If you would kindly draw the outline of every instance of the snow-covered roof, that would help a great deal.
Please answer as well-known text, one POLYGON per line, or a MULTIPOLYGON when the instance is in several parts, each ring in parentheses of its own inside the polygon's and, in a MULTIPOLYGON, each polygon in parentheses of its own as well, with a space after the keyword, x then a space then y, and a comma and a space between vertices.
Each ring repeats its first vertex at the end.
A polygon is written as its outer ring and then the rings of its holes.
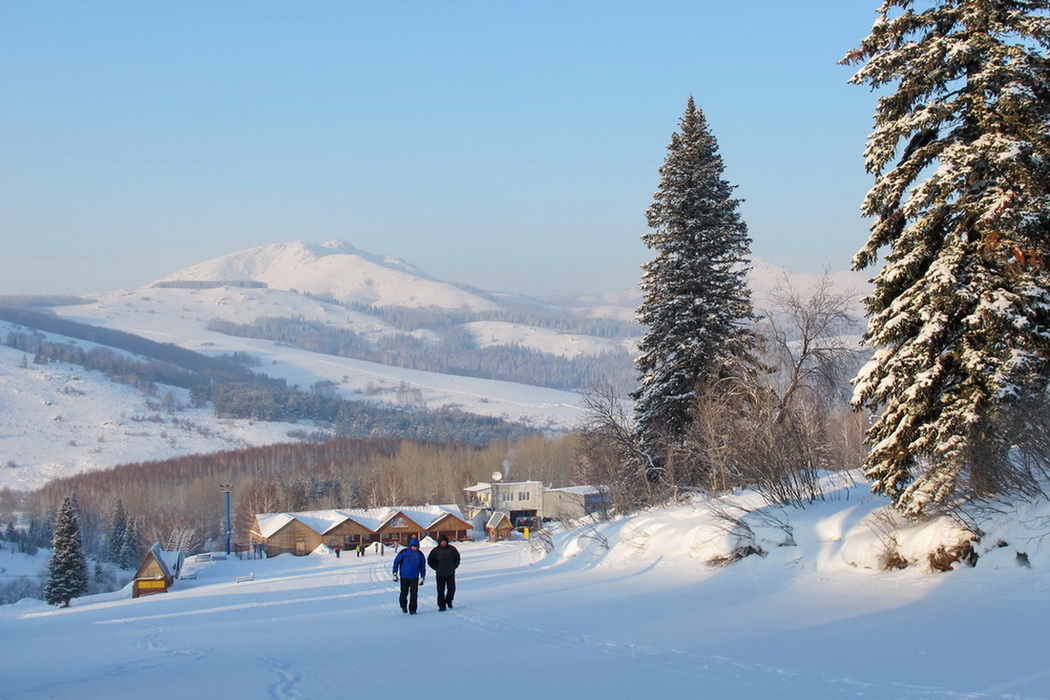
POLYGON ((271 537, 293 520, 297 520, 319 534, 324 534, 350 519, 371 531, 377 531, 400 513, 426 529, 448 515, 452 515, 464 521, 468 522, 458 505, 449 505, 437 505, 415 506, 400 508, 388 507, 361 509, 334 509, 266 514, 257 515, 257 534, 265 538, 271 537))
POLYGON ((549 491, 554 491, 585 495, 596 495, 601 493, 602 491, 599 487, 592 485, 580 485, 578 486, 572 486, 547 489, 549 491))
POLYGON ((324 534, 347 520, 348 516, 343 512, 338 510, 331 509, 327 510, 311 511, 302 513, 286 514, 298 520, 311 529, 320 534, 324 534))
POLYGON ((165 578, 172 579, 178 576, 181 567, 182 555, 181 551, 167 551, 162 549, 160 543, 156 542, 149 550, 149 554, 153 556, 161 570, 165 578))
POLYGON ((429 505, 427 506, 416 506, 394 509, 393 510, 402 514, 409 518, 424 528, 428 528, 436 523, 440 520, 448 515, 452 515, 455 517, 468 522, 458 505, 429 505))
MULTIPOLYGON (((498 482, 498 487, 511 487, 530 486, 543 483, 537 480, 525 480, 527 481, 507 482, 498 482)), ((473 486, 464 487, 463 491, 470 492, 480 492, 490 490, 494 484, 487 482, 480 482, 473 486)))
POLYGON ((260 514, 255 517, 258 524, 257 533, 263 537, 268 538, 272 536, 289 523, 296 519, 286 513, 274 513, 272 514, 260 514))
POLYGON ((487 528, 497 528, 505 519, 509 524, 509 519, 505 513, 496 510, 490 517, 486 525, 487 528))

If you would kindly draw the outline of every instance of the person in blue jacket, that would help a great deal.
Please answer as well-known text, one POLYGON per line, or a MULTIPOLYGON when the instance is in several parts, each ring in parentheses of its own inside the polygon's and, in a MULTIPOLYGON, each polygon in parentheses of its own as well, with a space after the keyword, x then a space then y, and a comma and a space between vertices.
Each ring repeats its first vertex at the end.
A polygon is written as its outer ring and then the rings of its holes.
POLYGON ((417 614, 418 586, 425 581, 427 563, 426 558, 419 549, 419 539, 413 537, 409 543, 409 547, 398 552, 393 561, 393 581, 400 581, 400 593, 399 602, 403 613, 417 614))

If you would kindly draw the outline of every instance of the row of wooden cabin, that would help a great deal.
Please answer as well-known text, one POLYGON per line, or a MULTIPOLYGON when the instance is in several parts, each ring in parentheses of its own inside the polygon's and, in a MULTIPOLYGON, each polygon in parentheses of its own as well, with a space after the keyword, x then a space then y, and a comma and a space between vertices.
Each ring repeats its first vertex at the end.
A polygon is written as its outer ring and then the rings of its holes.
POLYGON ((387 546, 406 546, 413 536, 421 540, 427 537, 437 540, 444 536, 455 542, 472 539, 473 527, 457 505, 405 507, 403 508, 335 509, 288 513, 259 514, 255 516, 249 534, 251 547, 270 556, 286 553, 301 555, 309 554, 322 545, 347 551, 377 543, 387 546))

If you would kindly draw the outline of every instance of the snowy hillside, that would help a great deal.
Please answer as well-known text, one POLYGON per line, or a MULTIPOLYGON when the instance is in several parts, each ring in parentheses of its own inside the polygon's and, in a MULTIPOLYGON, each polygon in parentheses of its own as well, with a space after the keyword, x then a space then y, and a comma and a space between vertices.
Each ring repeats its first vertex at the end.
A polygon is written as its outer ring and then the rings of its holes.
POLYGON ((158 342, 171 343, 209 355, 237 352, 248 353, 261 361, 254 371, 285 380, 306 390, 319 381, 333 382, 343 398, 365 398, 396 403, 398 388, 406 387, 420 391, 422 403, 431 407, 453 406, 482 415, 501 416, 543 424, 554 422, 558 427, 569 428, 579 416, 579 397, 573 393, 504 382, 412 370, 302 350, 271 341, 229 336, 206 328, 211 318, 242 320, 267 315, 296 315, 336 325, 347 324, 381 333, 392 332, 370 316, 359 315, 343 307, 288 292, 232 287, 202 290, 154 288, 99 296, 95 303, 83 306, 69 306, 55 309, 65 318, 129 332, 158 342))
MULTIPOLYGON (((879 699, 1048 698, 1043 629, 1050 609, 1050 556, 1036 530, 995 533, 1024 544, 1032 568, 1017 565, 1017 546, 985 549, 976 567, 932 575, 917 567, 892 572, 874 570, 875 509, 882 505, 859 483, 803 510, 760 510, 753 494, 662 509, 553 536, 549 551, 541 542, 459 543, 462 558, 454 609, 438 613, 432 577, 420 587, 420 615, 402 615, 390 571, 391 555, 337 558, 324 549, 300 559, 287 554, 270 560, 190 560, 170 593, 132 600, 128 590, 78 599, 66 610, 29 600, 0 608, 0 694, 18 700, 149 697, 165 700, 192 697, 277 698, 393 697, 408 694, 523 699, 541 692, 555 698, 879 699), (730 517, 742 515, 750 523, 765 553, 719 569, 705 562, 732 549, 730 517)), ((0 565, 25 572, 26 564, 0 552, 0 565)), ((906 544, 933 543, 925 531, 901 539, 906 544)))
MULTIPOLYGON (((234 420, 216 420, 210 408, 190 409, 185 390, 165 387, 151 397, 131 387, 112 382, 97 372, 86 372, 80 367, 59 364, 37 365, 19 351, 0 344, 0 489, 29 490, 41 487, 52 479, 131 462, 162 459, 186 454, 214 452, 291 440, 287 431, 304 426, 234 420), (164 396, 171 392, 170 403, 164 396)), ((11 325, 0 322, 0 335, 6 335, 11 325)))
MULTIPOLYGON (((290 431, 314 430, 311 425, 216 419, 211 407, 191 409, 185 390, 161 386, 152 397, 79 367, 59 364, 36 365, 21 352, 0 344, 0 488, 33 489, 56 477, 133 462, 291 441, 290 431), (169 411, 163 396, 170 392, 177 410, 169 411)), ((106 325, 161 342, 170 342, 209 354, 249 352, 263 362, 256 370, 308 389, 317 381, 329 381, 341 396, 399 405, 408 393, 431 408, 456 407, 475 414, 507 418, 540 427, 573 428, 583 414, 578 394, 497 381, 415 371, 308 352, 266 341, 233 338, 205 330, 206 319, 195 315, 188 300, 198 294, 221 303, 223 290, 170 290, 152 290, 148 306, 99 303, 75 319, 96 322, 95 312, 111 322, 106 325)), ((0 321, 0 337, 15 327, 0 321)), ((229 290, 238 297, 257 290, 229 290)))
POLYGON ((518 345, 538 350, 546 353, 568 357, 576 357, 582 355, 599 355, 603 353, 625 351, 634 354, 637 348, 636 339, 618 340, 602 338, 575 333, 567 333, 519 324, 483 321, 465 324, 481 347, 487 347, 491 345, 518 345))

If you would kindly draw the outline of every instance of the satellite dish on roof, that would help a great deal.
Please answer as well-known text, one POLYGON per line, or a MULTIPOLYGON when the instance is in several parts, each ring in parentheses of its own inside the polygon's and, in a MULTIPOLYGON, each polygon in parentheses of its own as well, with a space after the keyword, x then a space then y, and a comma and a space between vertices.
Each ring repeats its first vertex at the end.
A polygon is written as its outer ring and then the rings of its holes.
POLYGON ((503 477, 502 473, 499 471, 494 471, 491 477, 493 481, 499 482, 503 477))

